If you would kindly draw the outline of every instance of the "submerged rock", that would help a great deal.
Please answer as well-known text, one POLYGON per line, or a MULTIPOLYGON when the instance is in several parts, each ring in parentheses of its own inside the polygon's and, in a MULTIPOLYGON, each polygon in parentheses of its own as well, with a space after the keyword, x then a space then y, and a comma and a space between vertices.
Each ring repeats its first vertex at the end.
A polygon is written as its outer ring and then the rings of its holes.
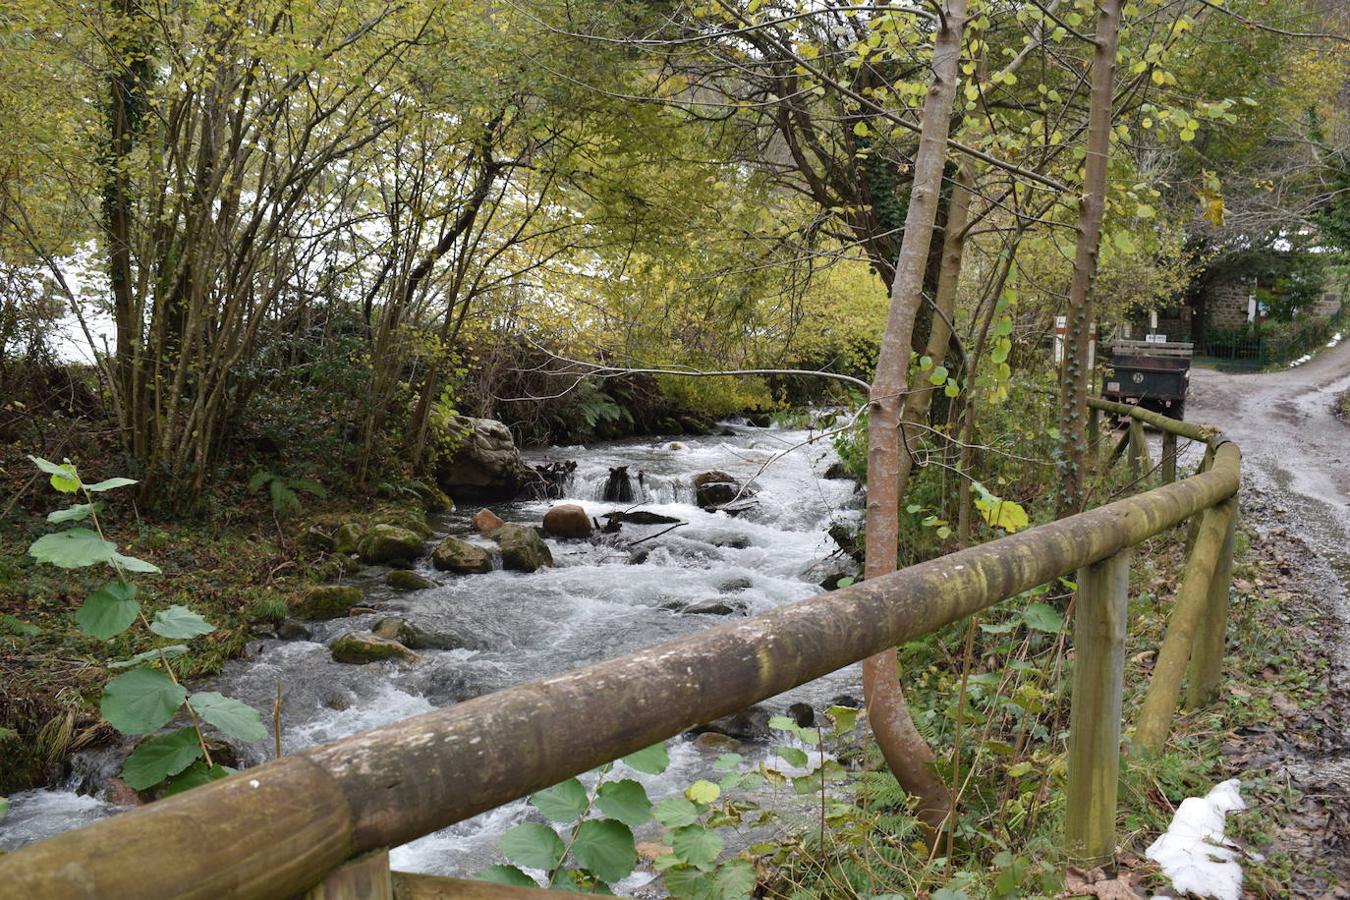
POLYGON ((347 616, 351 608, 358 605, 363 599, 362 591, 354 586, 320 585, 309 589, 293 607, 294 614, 300 619, 317 620, 325 620, 347 616))
POLYGON ((442 571, 449 571, 461 574, 488 573, 492 570, 491 556, 487 550, 453 536, 446 536, 432 553, 432 562, 435 568, 442 571))
POLYGON ((485 508, 481 508, 472 518, 472 524, 476 531, 482 534, 487 534, 495 530, 505 524, 504 520, 489 509, 485 508))
POLYGON ((530 573, 544 566, 552 566, 554 561, 547 545, 534 528, 516 524, 507 524, 496 530, 490 536, 501 548, 503 565, 506 569, 530 573))
POLYGON ((277 638, 283 640, 309 640, 313 633, 300 622, 290 619, 286 619, 276 625, 275 632, 277 638))
POLYGON ((843 462, 836 461, 826 468, 823 476, 825 479, 842 480, 854 480, 854 476, 843 462))
POLYGON ((332 657, 337 662, 353 664, 361 664, 392 659, 412 659, 413 655, 409 649, 397 641, 385 638, 366 632, 346 632, 335 639, 330 648, 332 657))
POLYGON ((424 553, 423 538, 413 531, 393 525, 380 524, 372 527, 363 534, 358 544, 357 551, 362 561, 368 564, 386 564, 415 559, 424 553))
POLYGON ((814 726, 816 717, 815 712, 811 705, 803 702, 797 702, 790 705, 787 710, 787 715, 794 720, 797 725, 804 728, 814 726))
POLYGON ((710 753, 724 753, 735 752, 741 749, 742 745, 740 741, 726 735, 715 732, 705 732, 698 735, 692 743, 697 750, 710 753))
POLYGON ((755 705, 735 714, 714 720, 694 729, 694 733, 712 732, 742 741, 760 741, 768 739, 772 733, 768 724, 771 717, 769 710, 762 706, 755 705))
POLYGON ((590 519, 583 508, 576 504, 559 504, 548 510, 543 518, 542 525, 545 532, 551 536, 562 538, 572 538, 577 539, 590 537, 593 527, 590 519))
POLYGON ((392 570, 385 575, 385 583, 393 589, 404 591, 424 590, 435 586, 434 582, 415 572, 404 570, 392 570))
POLYGON ((456 500, 509 500, 517 496, 524 486, 536 480, 537 476, 523 461, 508 427, 497 420, 456 416, 451 419, 447 427, 455 448, 437 470, 437 480, 440 487, 456 500))
POLYGON ((467 645, 457 635, 436 633, 422 628, 398 617, 386 617, 376 622, 372 628, 372 633, 378 637, 395 641, 410 649, 417 650, 429 649, 442 650, 458 649, 467 645))
POLYGON ((694 482, 697 505, 704 509, 714 509, 731 502, 741 494, 740 485, 732 476, 719 470, 711 470, 695 475, 694 482))

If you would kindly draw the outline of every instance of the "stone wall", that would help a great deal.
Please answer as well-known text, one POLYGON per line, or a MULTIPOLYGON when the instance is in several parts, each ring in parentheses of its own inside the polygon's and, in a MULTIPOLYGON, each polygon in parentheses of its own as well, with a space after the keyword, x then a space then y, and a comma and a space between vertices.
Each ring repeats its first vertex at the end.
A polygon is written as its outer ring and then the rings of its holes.
POLYGON ((1205 293, 1205 311, 1206 327, 1211 330, 1231 331, 1246 326, 1248 322, 1248 310, 1251 285, 1244 279, 1233 279, 1212 284, 1205 293))
POLYGON ((1342 296, 1336 291, 1329 290, 1324 292, 1309 311, 1310 315, 1315 318, 1331 318, 1341 311, 1343 301, 1342 296))

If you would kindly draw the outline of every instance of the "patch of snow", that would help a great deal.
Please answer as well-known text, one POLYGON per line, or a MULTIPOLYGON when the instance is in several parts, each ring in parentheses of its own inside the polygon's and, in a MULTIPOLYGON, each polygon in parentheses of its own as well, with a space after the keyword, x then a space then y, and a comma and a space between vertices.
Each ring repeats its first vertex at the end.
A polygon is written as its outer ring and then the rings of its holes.
POLYGON ((1331 339, 1326 346, 1329 348, 1333 348, 1339 344, 1343 338, 1342 332, 1337 332, 1331 339))
POLYGON ((1240 780, 1230 779, 1217 785, 1203 798, 1186 798, 1178 808, 1170 826, 1145 852, 1146 857, 1158 863, 1176 891, 1225 900, 1241 900, 1243 875, 1235 846, 1224 838, 1225 813, 1247 808, 1240 794, 1240 780))

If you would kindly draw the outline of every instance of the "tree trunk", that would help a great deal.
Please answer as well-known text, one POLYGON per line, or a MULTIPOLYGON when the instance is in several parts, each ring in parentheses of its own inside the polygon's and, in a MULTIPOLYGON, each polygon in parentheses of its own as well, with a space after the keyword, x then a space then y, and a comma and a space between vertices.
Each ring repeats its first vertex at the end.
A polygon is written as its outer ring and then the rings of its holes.
MULTIPOLYGON (((956 89, 966 0, 945 0, 934 45, 933 79, 924 102, 920 139, 904 233, 891 292, 890 307, 869 402, 865 578, 874 579, 894 572, 897 566, 901 406, 906 391, 911 340, 919 305, 947 156, 946 147, 956 89)), ((950 795, 932 768, 934 754, 913 724, 899 681, 897 653, 893 648, 864 662, 864 686, 869 719, 882 752, 900 784, 919 799, 919 816, 934 832, 942 827, 950 809, 950 795)))
POLYGON ((1104 0, 1099 8, 1091 76, 1091 90, 1084 181, 1079 210, 1077 243, 1067 305, 1063 360, 1059 373, 1060 391, 1060 494, 1056 502, 1060 517, 1081 511, 1084 500, 1085 463, 1087 456, 1087 396, 1090 379, 1089 352, 1089 332, 1092 319, 1091 285, 1096 271, 1105 203, 1115 64, 1123 0, 1104 0))

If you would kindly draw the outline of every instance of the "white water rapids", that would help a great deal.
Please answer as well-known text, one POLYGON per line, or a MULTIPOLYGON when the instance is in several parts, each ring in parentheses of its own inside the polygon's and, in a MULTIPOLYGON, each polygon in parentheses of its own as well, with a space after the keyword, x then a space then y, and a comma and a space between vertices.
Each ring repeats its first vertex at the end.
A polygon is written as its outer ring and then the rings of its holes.
MULTIPOLYGON (((531 574, 500 571, 465 577, 436 572, 425 557, 416 568, 438 586, 404 594, 383 584, 384 568, 371 567, 350 580, 363 586, 377 614, 310 624, 313 639, 288 642, 272 639, 250 640, 245 658, 232 661, 211 687, 241 698, 269 715, 278 679, 283 690, 283 749, 292 752, 535 678, 621 655, 723 622, 722 616, 679 612, 681 606, 721 600, 751 615, 813 595, 824 576, 848 570, 825 531, 832 521, 860 516, 854 482, 821 477, 836 457, 826 440, 804 446, 763 468, 772 457, 812 436, 805 431, 732 425, 724 436, 637 440, 586 447, 553 448, 532 458, 578 463, 568 493, 592 515, 635 507, 689 523, 633 548, 648 551, 644 562, 634 563, 631 543, 670 527, 624 525, 621 533, 577 541, 549 541, 557 566, 531 574), (346 665, 333 662, 326 644, 345 630, 365 630, 385 615, 397 615, 430 632, 456 634, 474 649, 420 651, 417 662, 346 665), (753 483, 753 503, 738 517, 694 506, 693 476, 712 468, 753 483), (643 473, 641 505, 605 503, 600 500, 611 466, 643 473)), ((15 795, 9 815, 0 820, 0 849, 11 849, 120 811, 97 795, 119 764, 119 755, 106 752, 79 757, 65 786, 15 795)), ((396 869, 468 876, 497 860, 496 839, 527 814, 524 802, 515 802, 393 851, 396 869)), ((643 781, 655 801, 708 774, 713 758, 686 741, 672 747, 672 766, 661 777, 622 772, 643 781)), ((860 694, 858 667, 851 667, 766 703, 775 714, 798 700, 822 709, 838 694, 860 694)), ((492 507, 506 520, 538 524, 551 502, 524 502, 492 507)), ((456 534, 489 545, 472 533, 468 520, 477 507, 466 506, 436 522, 438 534, 456 534)), ((271 749, 260 744, 243 749, 250 764, 268 759, 271 749)))

